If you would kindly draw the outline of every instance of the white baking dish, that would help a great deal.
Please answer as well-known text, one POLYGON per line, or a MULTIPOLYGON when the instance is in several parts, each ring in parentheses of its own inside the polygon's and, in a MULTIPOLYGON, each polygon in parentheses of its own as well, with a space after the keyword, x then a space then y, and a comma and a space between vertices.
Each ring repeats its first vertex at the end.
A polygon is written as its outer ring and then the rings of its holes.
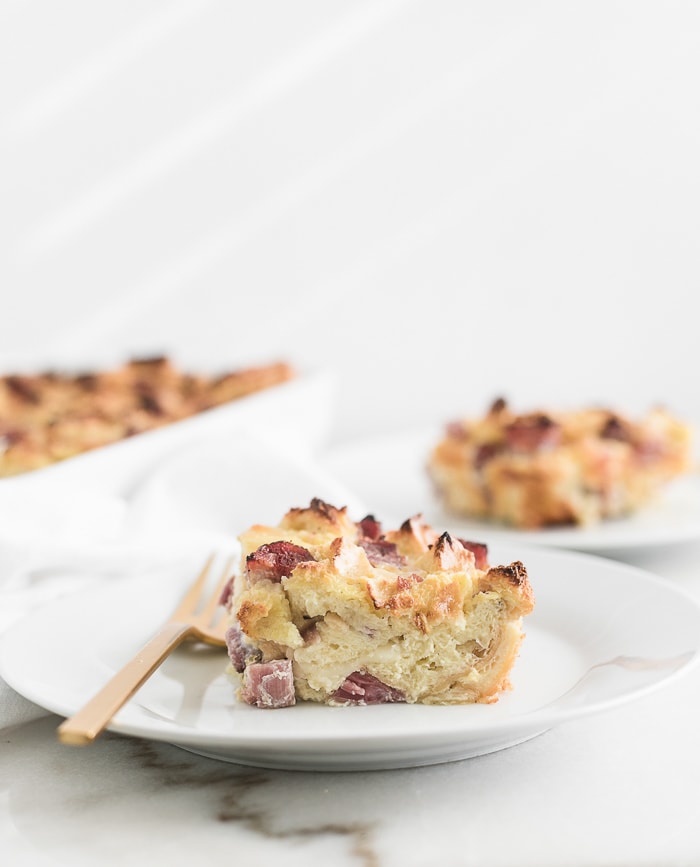
POLYGON ((330 431, 332 419, 333 378, 328 372, 314 372, 299 375, 294 379, 205 411, 184 420, 110 444, 42 468, 0 480, 0 497, 6 496, 11 492, 35 487, 54 490, 75 488, 126 497, 145 473, 180 450, 195 443, 206 449, 208 440, 221 438, 243 430, 253 434, 258 431, 294 451, 309 454, 324 442, 330 431))

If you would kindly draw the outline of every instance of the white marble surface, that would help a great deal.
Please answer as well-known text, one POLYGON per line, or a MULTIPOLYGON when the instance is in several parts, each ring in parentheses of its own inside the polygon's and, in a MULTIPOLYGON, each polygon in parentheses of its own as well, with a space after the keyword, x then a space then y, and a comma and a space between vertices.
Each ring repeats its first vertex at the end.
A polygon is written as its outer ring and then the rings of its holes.
MULTIPOLYGON (((229 366, 282 357, 338 376, 333 440, 400 430, 476 411, 501 392, 520 405, 597 401, 634 409, 661 401, 690 419, 700 419, 696 315, 700 221, 699 6, 688 2, 499 3, 405 0, 221 2, 210 0, 130 0, 110 4, 81 0, 0 0, 0 368, 99 362, 134 354, 170 352, 186 363, 229 366)), ((392 772, 328 774, 258 771, 205 760, 172 747, 108 735, 86 751, 58 745, 53 717, 0 732, 0 863, 10 866, 227 863, 507 867, 696 867, 700 862, 700 671, 660 692, 598 717, 572 722, 512 749, 460 763, 392 772)), ((699 544, 629 554, 628 559, 700 597, 699 544)))

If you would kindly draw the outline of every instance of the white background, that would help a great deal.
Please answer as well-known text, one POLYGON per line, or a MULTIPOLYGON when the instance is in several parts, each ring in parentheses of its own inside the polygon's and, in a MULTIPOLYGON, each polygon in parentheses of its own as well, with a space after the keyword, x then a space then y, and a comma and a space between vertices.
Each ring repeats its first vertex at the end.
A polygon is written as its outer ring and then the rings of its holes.
POLYGON ((4 369, 62 363, 100 363, 135 354, 170 352, 185 364, 231 367, 280 358, 337 372, 340 390, 335 437, 401 429, 478 410, 501 392, 518 405, 597 401, 640 410, 658 401, 691 418, 700 417, 696 312, 700 215, 700 6, 692 2, 421 2, 417 0, 228 2, 109 2, 3 2, 0 6, 0 363, 4 369))

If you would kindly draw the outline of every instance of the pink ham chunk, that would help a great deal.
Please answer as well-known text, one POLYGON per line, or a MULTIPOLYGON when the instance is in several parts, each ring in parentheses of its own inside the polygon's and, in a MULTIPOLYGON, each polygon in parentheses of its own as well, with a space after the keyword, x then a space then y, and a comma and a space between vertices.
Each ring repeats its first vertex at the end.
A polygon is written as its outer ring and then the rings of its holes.
POLYGON ((357 544, 363 548, 372 566, 401 566, 405 564, 405 558, 399 552, 395 543, 390 542, 384 538, 381 525, 372 515, 367 515, 363 520, 357 523, 359 534, 357 544))
POLYGON ((245 637, 237 625, 232 625, 227 630, 225 634, 225 640, 229 658, 233 667, 237 672, 242 673, 248 663, 259 661, 261 655, 260 651, 251 646, 246 640, 245 637))
POLYGON ((402 567, 406 562, 406 558, 400 554, 395 543, 390 542, 383 539, 374 540, 367 538, 359 538, 357 544, 364 549, 371 565, 376 567, 383 565, 402 567))
POLYGON ((505 431, 508 445, 511 450, 522 453, 530 453, 541 450, 556 447, 561 442, 561 426, 547 415, 541 414, 532 414, 519 417, 506 427, 505 431))
POLYGON ((474 459, 474 465, 476 470, 481 470, 488 462, 497 457, 505 451, 506 447, 504 443, 495 442, 491 443, 484 443, 477 447, 474 459))
POLYGON ((630 428, 618 417, 612 414, 606 419, 600 431, 600 437, 603 439, 616 440, 622 442, 630 442, 632 438, 630 428))
POLYGON ((368 705, 399 702, 405 702, 405 696, 401 691, 391 687, 369 673, 357 671, 349 675, 331 697, 334 702, 340 704, 349 704, 368 705))
POLYGON ((232 598, 234 586, 235 576, 228 579, 222 588, 218 604, 224 608, 228 608, 232 598))
POLYGON ((482 570, 488 569, 488 549, 486 544, 464 540, 460 538, 459 541, 465 548, 473 553, 475 558, 475 565, 477 569, 482 570))
POLYGON ((275 582, 280 582, 283 577, 289 576, 296 566, 303 562, 314 561, 313 555, 305 548, 286 541, 276 541, 262 546, 246 557, 246 569, 249 582, 254 583, 265 579, 275 582))
POLYGON ((372 515, 368 515, 357 523, 358 530, 361 537, 372 540, 377 540, 381 537, 382 533, 381 523, 372 515))
POLYGON ((446 436, 452 439, 460 441, 465 441, 469 439, 469 430, 463 421, 451 421, 446 426, 445 430, 446 436))
POLYGON ((295 705, 295 692, 291 660, 285 659, 248 664, 243 674, 243 685, 240 696, 244 702, 262 708, 281 708, 295 705))

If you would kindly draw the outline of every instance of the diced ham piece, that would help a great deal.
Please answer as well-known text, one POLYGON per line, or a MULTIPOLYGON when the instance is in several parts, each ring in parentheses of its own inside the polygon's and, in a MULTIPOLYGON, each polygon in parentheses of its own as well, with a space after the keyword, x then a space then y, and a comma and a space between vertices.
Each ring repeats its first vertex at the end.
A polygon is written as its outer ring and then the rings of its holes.
POLYGON ((479 446, 476 451, 474 462, 476 469, 480 469, 488 462, 504 451, 505 447, 504 443, 494 442, 492 443, 485 443, 479 446))
POLYGON ((558 445, 561 439, 561 426, 548 416, 543 414, 532 414, 518 417, 510 424, 506 426, 505 430, 508 446, 514 451, 524 453, 530 453, 558 445))
POLYGON ((283 577, 289 576, 296 566, 303 562, 314 561, 313 555, 305 548, 286 541, 278 541, 260 546, 257 550, 247 556, 246 563, 248 579, 252 583, 265 579, 275 582, 280 582, 283 577))
POLYGON ((452 439, 460 441, 467 440, 469 437, 469 432, 463 421, 451 421, 446 426, 445 430, 446 436, 452 439))
POLYGON ((617 416, 611 415, 604 423, 600 432, 601 439, 610 439, 622 442, 629 442, 631 438, 629 429, 617 416))
POLYGON ((464 540, 460 538, 458 541, 468 550, 474 554, 476 568, 480 570, 484 570, 488 568, 488 549, 486 544, 464 540))
POLYGON ((399 553, 395 543, 380 539, 378 540, 373 540, 365 538, 359 538, 358 543, 365 551, 372 566, 387 565, 399 567, 405 565, 405 557, 399 553))
POLYGON ((251 664, 246 667, 243 677, 243 685, 240 696, 244 702, 262 708, 278 708, 287 707, 295 704, 295 693, 291 659, 280 659, 267 662, 260 662, 251 664))
POLYGON ((233 576, 227 580, 222 589, 219 599, 218 604, 223 607, 228 608, 230 602, 232 597, 234 581, 235 576, 233 576))
POLYGON ((30 377, 24 376, 10 375, 5 377, 5 384, 9 390, 14 394, 14 396, 27 403, 35 405, 39 404, 40 398, 35 385, 30 377))
POLYGON ((366 705, 400 702, 405 702, 405 696, 401 691, 391 687, 369 673, 357 671, 349 675, 337 690, 332 694, 332 700, 338 703, 366 705))
POLYGON ((225 634, 225 640, 229 657, 233 667, 237 672, 242 673, 250 660, 257 661, 260 657, 260 651, 256 650, 246 642, 245 638, 238 626, 232 625, 227 630, 225 634))
POLYGON ((382 533, 381 523, 375 519, 373 515, 368 515, 357 523, 358 529, 361 537, 375 541, 381 537, 382 533))
POLYGON ((646 441, 637 443, 634 448, 637 461, 642 465, 655 463, 661 459, 666 455, 666 448, 663 442, 646 441))
POLYGON ((0 446, 5 447, 12 445, 19 442, 24 438, 25 434, 21 429, 12 426, 10 422, 0 419, 0 446))
POLYGON ((357 542, 365 551, 370 562, 375 567, 380 565, 401 566, 405 564, 405 557, 399 553, 396 544, 385 539, 382 533, 381 524, 371 514, 357 524, 360 535, 357 542))

